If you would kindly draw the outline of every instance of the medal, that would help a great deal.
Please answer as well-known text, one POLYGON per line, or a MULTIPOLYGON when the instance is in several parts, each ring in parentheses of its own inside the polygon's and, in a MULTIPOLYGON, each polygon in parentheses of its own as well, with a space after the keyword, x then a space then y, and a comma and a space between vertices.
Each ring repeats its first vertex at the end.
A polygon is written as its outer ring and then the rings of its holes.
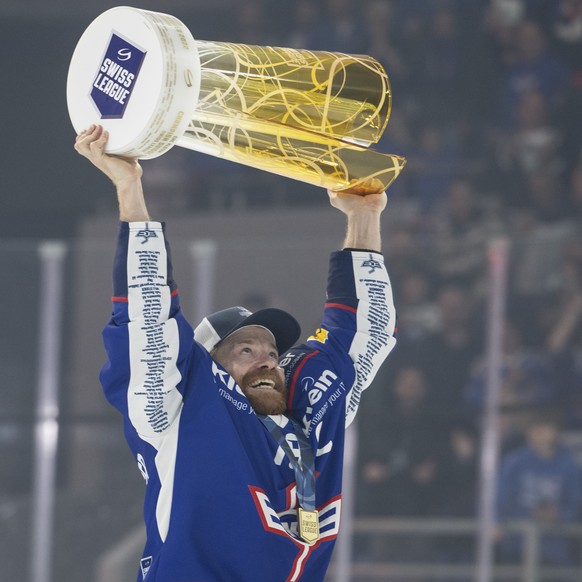
POLYGON ((259 418, 283 450, 295 472, 297 498, 300 506, 297 511, 298 535, 304 542, 310 545, 318 541, 320 537, 318 512, 315 508, 316 497, 315 492, 315 467, 313 450, 299 423, 290 418, 299 446, 299 459, 296 458, 280 428, 270 416, 259 416, 259 418))
POLYGON ((319 524, 318 511, 316 510, 309 511, 305 510, 300 507, 297 512, 298 516, 298 525, 299 535, 307 544, 312 544, 319 540, 320 536, 319 529, 319 524))

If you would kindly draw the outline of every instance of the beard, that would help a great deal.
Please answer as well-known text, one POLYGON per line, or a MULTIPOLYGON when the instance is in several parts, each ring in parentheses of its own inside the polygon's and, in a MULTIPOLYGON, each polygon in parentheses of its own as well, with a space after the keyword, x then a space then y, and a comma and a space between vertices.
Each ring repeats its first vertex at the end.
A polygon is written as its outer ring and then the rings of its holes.
POLYGON ((273 369, 254 370, 245 374, 239 383, 242 390, 252 406, 256 413, 263 415, 272 415, 283 414, 287 409, 287 399, 288 391, 280 375, 273 369))

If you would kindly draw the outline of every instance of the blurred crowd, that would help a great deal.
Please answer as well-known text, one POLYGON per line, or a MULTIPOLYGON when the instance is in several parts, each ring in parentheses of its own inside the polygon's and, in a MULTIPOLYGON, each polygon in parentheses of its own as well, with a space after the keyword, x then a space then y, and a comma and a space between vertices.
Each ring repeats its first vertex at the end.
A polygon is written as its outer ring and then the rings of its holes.
MULTIPOLYGON (((479 447, 487 382, 485 350, 489 244, 494 239, 508 240, 510 261, 508 293, 502 345, 501 378, 501 467, 497 498, 498 520, 526 517, 548 523, 579 523, 582 513, 581 449, 575 436, 582 433, 582 0, 297 0, 283 4, 245 0, 222 26, 225 41, 373 55, 386 67, 394 93, 393 112, 378 150, 405 156, 409 164, 389 191, 392 209, 385 250, 399 315, 399 343, 364 399, 360 418, 359 485, 358 511, 361 515, 470 517, 476 515, 479 447)), ((245 169, 233 165, 231 178, 239 197, 226 202, 217 192, 198 204, 324 204, 325 200, 301 193, 301 185, 294 182, 292 199, 278 186, 267 188, 245 187, 245 169)), ((563 540, 544 539, 542 555, 549 564, 568 564, 573 558, 563 540)), ((188 169, 187 183, 204 184, 213 170, 207 157, 188 169)), ((510 559, 519 555, 519 542, 500 533, 499 556, 510 559)), ((458 545, 446 548, 453 558, 458 545)), ((192 198, 177 198, 177 206, 192 198)))

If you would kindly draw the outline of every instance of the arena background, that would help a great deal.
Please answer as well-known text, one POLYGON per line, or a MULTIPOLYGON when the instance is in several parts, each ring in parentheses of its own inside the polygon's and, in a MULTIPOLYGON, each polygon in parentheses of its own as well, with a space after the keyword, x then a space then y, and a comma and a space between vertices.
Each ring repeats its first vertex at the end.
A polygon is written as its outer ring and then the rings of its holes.
MULTIPOLYGON (((478 550, 483 534, 491 538, 496 579, 528 581, 581 579, 582 335, 582 3, 578 0, 476 0, 164 1, 147 0, 137 7, 171 13, 185 22, 196 38, 370 54, 385 65, 393 85, 393 114, 378 149, 408 157, 408 167, 391 189, 383 229, 384 247, 399 310, 399 345, 364 398, 353 440, 354 516, 329 580, 441 581, 494 579, 478 550), (491 261, 494 240, 508 250, 508 285, 497 287, 503 319, 498 370, 499 405, 495 447, 483 445, 492 414, 486 415, 489 316, 492 296, 491 261), (484 482, 495 485, 495 528, 480 509, 484 482), (531 429, 542 421, 557 424, 561 448, 553 448, 531 429), (480 473, 480 451, 497 453, 500 476, 480 473)), ((142 480, 123 441, 120 419, 103 401, 97 375, 104 357, 99 334, 109 312, 110 271, 117 220, 112 186, 71 149, 75 137, 66 112, 65 85, 68 63, 78 37, 93 18, 115 4, 108 2, 4 0, 0 6, 1 87, 0 264, 3 274, 0 344, 0 579, 4 582, 120 582, 134 579, 141 540, 142 480)), ((316 326, 321 313, 327 253, 341 243, 343 220, 316 188, 176 148, 160 158, 144 163, 146 192, 153 216, 168 222, 184 308, 194 322, 204 306, 277 304, 297 314, 307 335, 316 326), (199 284, 201 274, 214 285, 211 290, 199 284)))

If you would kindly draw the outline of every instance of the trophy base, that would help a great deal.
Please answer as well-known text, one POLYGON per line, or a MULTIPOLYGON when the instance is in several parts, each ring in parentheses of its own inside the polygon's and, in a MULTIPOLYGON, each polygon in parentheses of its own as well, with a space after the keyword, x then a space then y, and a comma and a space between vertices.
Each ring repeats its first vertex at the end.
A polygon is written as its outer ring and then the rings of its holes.
POLYGON ((100 123, 110 134, 106 150, 110 154, 146 159, 160 156, 172 147, 185 130, 197 105, 200 86, 200 67, 196 43, 186 26, 179 20, 169 15, 125 7, 107 10, 91 23, 78 42, 70 64, 67 82, 67 100, 70 118, 77 133, 94 123, 100 123))

